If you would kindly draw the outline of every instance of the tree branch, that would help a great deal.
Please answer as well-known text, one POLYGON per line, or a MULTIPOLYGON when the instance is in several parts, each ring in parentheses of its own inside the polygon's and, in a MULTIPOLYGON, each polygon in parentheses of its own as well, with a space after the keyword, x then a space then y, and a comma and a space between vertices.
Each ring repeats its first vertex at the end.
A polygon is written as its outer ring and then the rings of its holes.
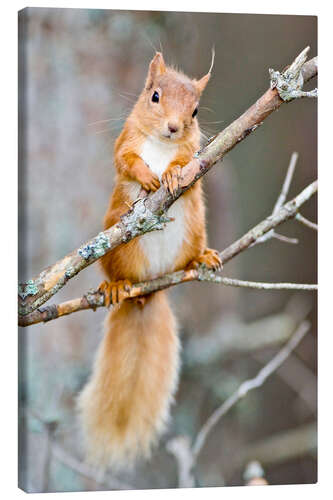
POLYGON ((268 217, 252 229, 241 238, 231 245, 221 253, 222 262, 224 263, 228 261, 255 242, 270 230, 273 229, 282 223, 294 217, 300 208, 318 189, 317 181, 315 181, 308 186, 297 196, 295 198, 284 205, 275 214, 268 217))
POLYGON ((276 356, 267 363, 258 373, 254 378, 246 381, 241 384, 236 392, 229 397, 220 407, 216 409, 203 426, 199 432, 192 448, 196 460, 209 434, 221 418, 242 398, 250 391, 261 386, 272 373, 278 369, 296 347, 309 330, 311 325, 310 322, 305 320, 300 325, 294 334, 285 346, 278 352, 276 356))
MULTIPOLYGON (((288 194, 295 169, 298 158, 298 152, 293 152, 291 156, 285 179, 281 191, 273 209, 272 215, 276 214, 285 202, 288 194)), ((288 238, 284 236, 279 234, 273 229, 264 235, 256 240, 252 245, 252 246, 263 243, 272 238, 289 243, 295 244, 299 243, 297 239, 288 238)))
POLYGON ((241 280, 218 276, 211 272, 212 276, 210 278, 208 274, 204 279, 200 279, 200 281, 207 281, 222 284, 226 286, 230 286, 246 288, 261 290, 302 290, 313 291, 318 289, 318 285, 316 284, 285 283, 277 283, 257 282, 241 280))
POLYGON ((190 444, 190 440, 188 436, 181 436, 183 435, 175 437, 167 442, 166 447, 167 451, 171 454, 173 454, 176 459, 178 468, 178 487, 184 487, 191 488, 195 487, 195 479, 192 473, 193 463, 193 455, 190 444))
POLYGON ((258 373, 253 379, 247 380, 240 385, 237 391, 232 394, 222 405, 215 410, 202 427, 197 436, 191 448, 188 440, 181 436, 177 436, 168 442, 167 447, 168 451, 174 454, 179 465, 181 457, 186 457, 179 467, 179 479, 187 478, 188 484, 182 484, 183 487, 193 485, 194 481, 193 473, 193 469, 209 434, 223 416, 225 416, 229 411, 237 402, 248 394, 248 392, 263 385, 269 376, 277 370, 297 346, 305 335, 309 330, 311 325, 309 321, 303 321, 296 330, 292 337, 285 345, 258 373), (179 447, 188 448, 180 453, 179 447))
MULTIPOLYGON (((161 186, 159 190, 145 198, 136 201, 131 210, 121 217, 119 222, 107 230, 100 233, 95 237, 54 264, 45 269, 37 276, 19 286, 19 303, 18 308, 20 316, 25 316, 37 309, 56 293, 73 277, 86 267, 113 249, 117 246, 149 231, 162 229, 164 225, 169 219, 163 215, 168 208, 218 161, 222 159, 229 151, 261 125, 264 120, 284 102, 280 96, 277 87, 272 86, 242 115, 221 132, 211 139, 205 147, 195 155, 193 159, 182 169, 182 177, 179 189, 172 195, 161 186)), ((298 86, 300 67, 304 82, 317 75, 317 62, 316 58, 304 63, 308 49, 302 52, 302 64, 297 63, 297 67, 294 71, 295 62, 283 74, 287 74, 289 83, 295 80, 298 86)), ((299 61, 299 55, 295 61, 299 61)))
POLYGON ((304 77, 303 78, 302 68, 307 57, 310 47, 306 47, 287 69, 281 74, 279 71, 269 70, 271 77, 271 88, 277 88, 280 98, 287 102, 298 98, 307 97, 317 97, 317 90, 316 88, 311 91, 303 91, 304 77))
POLYGON ((277 200, 273 210, 273 214, 277 213, 278 211, 282 206, 285 202, 288 194, 293 177, 295 170, 296 164, 298 160, 298 156, 299 156, 297 152, 293 152, 291 156, 285 179, 282 188, 281 192, 277 200))
MULTIPOLYGON (((178 271, 153 280, 134 284, 130 289, 129 298, 141 296, 179 284, 191 281, 207 281, 229 286, 243 287, 262 290, 317 290, 317 284, 273 283, 266 283, 238 280, 219 276, 215 273, 204 268, 178 271)), ((298 196, 284 205, 273 215, 269 216, 220 253, 221 260, 224 264, 243 251, 254 244, 258 239, 285 221, 295 217, 299 209, 317 190, 317 180, 303 190, 298 196)), ((104 306, 104 294, 96 290, 91 290, 82 297, 56 305, 54 304, 40 308, 25 316, 19 316, 19 326, 27 326, 41 322, 46 322, 81 310, 94 309, 104 306)))
POLYGON ((296 220, 300 222, 304 225, 316 231, 318 231, 318 226, 317 224, 310 221, 303 216, 299 213, 297 213, 295 217, 296 220))

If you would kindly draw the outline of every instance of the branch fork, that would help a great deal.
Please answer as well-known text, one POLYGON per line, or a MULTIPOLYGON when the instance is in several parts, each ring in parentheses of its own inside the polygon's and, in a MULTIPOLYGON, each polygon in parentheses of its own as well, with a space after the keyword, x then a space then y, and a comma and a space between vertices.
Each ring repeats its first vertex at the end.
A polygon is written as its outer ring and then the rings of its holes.
POLYGON ((304 78, 303 76, 302 69, 307 58, 310 47, 306 47, 286 70, 281 73, 272 69, 269 69, 270 79, 270 85, 271 89, 276 88, 282 101, 288 102, 298 98, 307 97, 317 97, 317 88, 310 91, 303 91, 304 78))

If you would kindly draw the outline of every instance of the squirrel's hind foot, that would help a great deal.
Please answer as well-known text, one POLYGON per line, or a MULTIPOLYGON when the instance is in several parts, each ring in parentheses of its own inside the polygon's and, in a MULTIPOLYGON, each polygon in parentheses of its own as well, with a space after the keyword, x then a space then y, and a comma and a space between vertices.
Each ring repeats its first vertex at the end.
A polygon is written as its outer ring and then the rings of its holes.
POLYGON ((105 299, 105 306, 108 307, 112 304, 113 305, 119 304, 122 301, 130 297, 130 291, 133 284, 128 280, 121 280, 114 282, 109 282, 105 280, 99 285, 98 290, 99 292, 104 294, 105 299))
POLYGON ((221 259, 218 251, 213 249, 207 248, 202 254, 192 261, 187 267, 187 269, 197 269, 201 265, 203 265, 209 269, 216 271, 221 271, 223 267, 221 259))

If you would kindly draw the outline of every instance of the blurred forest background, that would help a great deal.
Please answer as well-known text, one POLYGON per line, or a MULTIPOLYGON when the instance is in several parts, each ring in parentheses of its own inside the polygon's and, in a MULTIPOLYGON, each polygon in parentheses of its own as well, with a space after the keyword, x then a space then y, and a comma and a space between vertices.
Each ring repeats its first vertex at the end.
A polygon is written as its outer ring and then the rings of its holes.
MULTIPOLYGON (((311 46, 310 57, 317 55, 317 21, 315 17, 289 16, 28 8, 19 14, 20 92, 19 281, 27 280, 99 232, 113 185, 113 144, 145 80, 147 69, 155 49, 162 48, 165 60, 197 78, 209 69, 212 45, 217 53, 212 77, 202 99, 198 119, 207 137, 222 129, 248 108, 269 86, 268 68, 283 69, 307 44, 311 46)), ((245 465, 254 458, 260 461, 269 484, 316 483, 316 296, 314 292, 263 291, 245 290, 205 283, 189 283, 168 291, 180 324, 183 363, 180 383, 169 429, 148 463, 140 463, 135 470, 117 474, 109 471, 103 476, 92 473, 83 461, 83 452, 75 414, 75 398, 89 375, 96 348, 101 338, 105 310, 83 312, 20 330, 20 371, 19 375, 20 423, 20 486, 31 492, 117 489, 126 488, 171 488, 177 486, 177 463, 165 447, 173 436, 186 435, 193 439, 212 412, 248 378, 252 378, 290 336, 301 319, 310 312, 311 330, 281 368, 261 387, 242 400, 214 428, 199 457, 196 472, 198 486, 242 485, 245 465)), ((292 151, 300 153, 289 199, 315 179, 317 168, 317 101, 304 99, 283 106, 204 177, 210 247, 222 250, 270 213, 281 189, 292 151)), ((299 245, 290 245, 274 239, 245 252, 225 266, 224 275, 247 280, 316 283, 316 233, 292 220, 281 227, 279 232, 299 239, 299 245)), ((100 283, 103 278, 97 265, 92 265, 67 284, 52 300, 57 303, 79 296, 100 283)), ((316 199, 309 201, 301 213, 315 222, 316 218, 316 199)), ((317 86, 313 80, 307 87, 317 86)))

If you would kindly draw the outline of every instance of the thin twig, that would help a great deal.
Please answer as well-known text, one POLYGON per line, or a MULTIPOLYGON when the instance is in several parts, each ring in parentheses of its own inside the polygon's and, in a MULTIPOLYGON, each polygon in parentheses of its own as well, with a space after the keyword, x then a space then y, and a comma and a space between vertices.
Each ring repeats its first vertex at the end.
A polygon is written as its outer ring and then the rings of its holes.
MULTIPOLYGON (((298 152, 293 152, 291 156, 287 171, 281 191, 273 209, 272 215, 275 215, 283 205, 286 200, 294 174, 296 165, 298 158, 298 152)), ((256 240, 252 245, 253 246, 263 243, 267 241, 272 238, 278 239, 287 243, 295 244, 299 243, 297 239, 291 239, 277 233, 273 229, 264 235, 256 240)))
POLYGON ((241 384, 236 392, 231 395, 219 408, 217 408, 205 423, 199 432, 192 448, 195 461, 196 461, 209 434, 223 416, 242 398, 250 391, 263 385, 267 378, 287 359, 290 354, 296 347, 305 335, 310 329, 310 321, 303 321, 294 334, 288 342, 269 363, 262 368, 254 378, 246 381, 241 384))
POLYGON ((248 232, 242 238, 235 242, 220 254, 223 263, 225 263, 249 246, 253 246, 252 244, 258 240, 264 235, 282 223, 294 217, 302 204, 310 198, 317 190, 318 187, 317 180, 305 188, 298 196, 284 205, 283 205, 277 213, 268 217, 248 232))
POLYGON ((316 231, 318 231, 318 225, 307 219, 299 213, 297 215, 296 213, 295 219, 300 222, 304 225, 316 231))
POLYGON ((272 237, 275 239, 277 239, 286 243, 293 244, 298 244, 299 240, 297 238, 293 238, 285 236, 286 235, 281 235, 281 234, 274 231, 272 237))
POLYGON ((167 450, 175 456, 178 466, 178 476, 179 486, 184 487, 191 487, 195 484, 194 469, 199 455, 204 445, 209 434, 224 415, 242 398, 250 391, 263 385, 269 376, 276 371, 289 356, 309 330, 311 325, 309 321, 305 320, 300 324, 291 338, 285 345, 258 373, 254 378, 246 381, 241 384, 236 392, 231 395, 220 407, 215 410, 202 427, 197 435, 192 447, 187 436, 176 436, 167 443, 167 450))
POLYGON ((282 188, 281 192, 277 200, 273 210, 273 215, 278 211, 285 202, 288 194, 293 177, 295 170, 296 164, 299 156, 297 152, 293 152, 291 156, 285 179, 282 188))
POLYGON ((284 283, 277 283, 257 282, 240 280, 217 276, 216 275, 211 279, 207 278, 203 281, 208 281, 222 284, 226 286, 231 286, 247 288, 261 290, 305 290, 311 291, 319 289, 317 284, 284 283))
MULTIPOLYGON (((287 364, 277 370, 277 375, 294 391, 297 396, 295 403, 300 400, 308 406, 308 412, 311 414, 315 414, 317 410, 317 400, 316 396, 317 392, 317 381, 315 373, 299 358, 295 355, 291 353, 287 364)), ((260 349, 259 352, 255 352, 253 356, 254 359, 264 365, 267 361, 267 354, 260 349)))
MULTIPOLYGON (((138 200, 130 211, 123 215, 118 223, 98 235, 54 264, 45 269, 37 276, 20 285, 18 309, 20 316, 25 316, 34 311, 41 306, 55 294, 73 277, 86 267, 119 245, 147 232, 163 228, 164 223, 169 220, 163 215, 173 203, 215 164, 240 142, 260 126, 264 120, 284 102, 277 89, 271 87, 247 111, 221 132, 199 152, 195 156, 182 170, 182 177, 179 189, 172 195, 161 186, 156 192, 143 199, 138 200)), ((296 66, 297 71, 301 68, 304 79, 309 79, 317 74, 317 61, 311 60, 304 64, 307 55, 302 53, 301 64, 299 55, 291 67, 296 66)), ((289 84, 294 79, 298 81, 299 74, 289 72, 289 84)))

